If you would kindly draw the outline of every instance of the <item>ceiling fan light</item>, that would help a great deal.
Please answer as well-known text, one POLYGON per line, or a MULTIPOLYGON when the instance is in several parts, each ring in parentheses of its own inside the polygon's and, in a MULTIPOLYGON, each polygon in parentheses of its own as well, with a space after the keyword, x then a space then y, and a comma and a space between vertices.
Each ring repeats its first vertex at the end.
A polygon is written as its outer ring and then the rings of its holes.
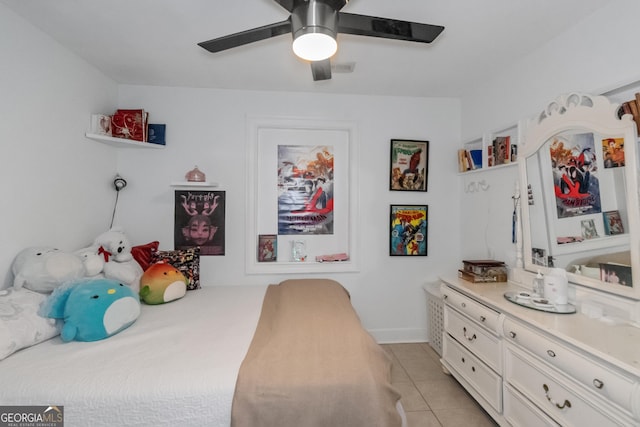
POLYGON ((334 55, 337 50, 337 43, 334 37, 323 32, 305 32, 294 39, 292 47, 295 54, 302 59, 310 61, 318 61, 327 59, 334 55))

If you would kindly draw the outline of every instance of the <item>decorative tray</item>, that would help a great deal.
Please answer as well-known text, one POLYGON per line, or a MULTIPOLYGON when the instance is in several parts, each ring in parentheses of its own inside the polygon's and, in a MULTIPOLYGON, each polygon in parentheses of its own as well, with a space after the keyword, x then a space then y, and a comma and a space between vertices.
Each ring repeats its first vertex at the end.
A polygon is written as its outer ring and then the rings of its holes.
POLYGON ((547 312, 559 314, 572 314, 576 312, 576 307, 571 304, 567 304, 561 305, 552 303, 547 299, 533 295, 527 292, 507 292, 503 295, 507 300, 518 305, 532 309, 547 312))

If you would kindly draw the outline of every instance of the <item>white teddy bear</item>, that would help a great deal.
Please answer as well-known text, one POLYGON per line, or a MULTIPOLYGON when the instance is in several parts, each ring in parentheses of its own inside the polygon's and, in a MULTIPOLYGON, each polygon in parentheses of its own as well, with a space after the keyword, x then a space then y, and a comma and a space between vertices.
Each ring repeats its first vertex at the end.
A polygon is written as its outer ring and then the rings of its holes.
POLYGON ((80 257, 84 265, 86 277, 93 278, 98 278, 104 276, 103 271, 105 263, 104 256, 99 253, 99 246, 90 246, 76 251, 75 250, 74 254, 80 257))
POLYGON ((117 280, 124 284, 129 286, 136 294, 139 292, 140 280, 143 273, 143 269, 133 257, 131 250, 132 247, 124 232, 120 229, 116 228, 112 229, 100 235, 95 239, 94 244, 98 249, 98 254, 103 256, 104 262, 103 273, 106 278, 117 280))

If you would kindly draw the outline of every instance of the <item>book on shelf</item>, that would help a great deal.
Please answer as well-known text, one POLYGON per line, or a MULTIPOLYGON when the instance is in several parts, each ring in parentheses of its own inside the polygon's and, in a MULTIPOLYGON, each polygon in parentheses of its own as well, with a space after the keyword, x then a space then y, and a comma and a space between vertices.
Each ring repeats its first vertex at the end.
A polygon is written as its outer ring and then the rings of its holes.
POLYGON ((511 161, 511 147, 510 136, 498 136, 494 138, 493 143, 494 165, 500 165, 508 163, 511 161))
POLYGON ((458 153, 458 160, 459 172, 464 172, 468 171, 482 168, 482 150, 473 150, 459 149, 457 155, 458 153))
POLYGON ((145 142, 147 141, 148 113, 141 109, 118 109, 111 118, 112 135, 115 137, 145 142))
POLYGON ((471 149, 473 150, 468 150, 474 169, 481 169, 482 167, 482 150, 480 149, 471 149))
POLYGON ((623 114, 628 114, 632 115, 633 120, 635 121, 638 134, 640 134, 640 92, 636 93, 634 99, 622 103, 619 113, 620 119, 623 114))
POLYGON ((458 149, 457 153, 458 163, 458 168, 459 172, 466 172, 468 169, 468 164, 466 158, 466 150, 462 149, 458 149))
POLYGON ((148 133, 147 131, 148 142, 161 145, 165 145, 166 144, 165 140, 166 126, 165 124, 148 124, 148 133))

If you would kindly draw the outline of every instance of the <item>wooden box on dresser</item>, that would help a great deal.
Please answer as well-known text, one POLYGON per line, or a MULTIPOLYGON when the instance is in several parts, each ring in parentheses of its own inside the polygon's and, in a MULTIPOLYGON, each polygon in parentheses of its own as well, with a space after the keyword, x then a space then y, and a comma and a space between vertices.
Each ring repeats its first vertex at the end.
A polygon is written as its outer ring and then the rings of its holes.
POLYGON ((624 324, 613 325, 579 314, 556 314, 533 310, 511 303, 504 298, 504 292, 529 290, 512 283, 471 283, 456 277, 442 279, 442 292, 445 303, 442 364, 501 426, 640 426, 640 329, 624 324))

